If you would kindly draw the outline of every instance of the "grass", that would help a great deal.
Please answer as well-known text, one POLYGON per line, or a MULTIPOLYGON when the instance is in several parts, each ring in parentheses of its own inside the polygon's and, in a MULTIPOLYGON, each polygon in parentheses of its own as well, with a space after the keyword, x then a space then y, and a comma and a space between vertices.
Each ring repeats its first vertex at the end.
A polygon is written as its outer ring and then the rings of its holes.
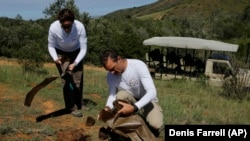
MULTIPOLYGON (((62 95, 61 82, 58 78, 46 87, 39 91, 32 103, 30 108, 23 105, 26 93, 34 86, 42 81, 45 77, 52 76, 58 76, 57 71, 53 65, 49 67, 46 66, 39 71, 40 73, 23 72, 21 67, 19 65, 1 64, 0 68, 0 140, 19 141, 33 140, 34 141, 42 141, 46 140, 51 141, 56 140, 56 134, 60 131, 78 127, 85 128, 87 132, 91 135, 92 140, 98 140, 98 128, 105 125, 101 122, 97 121, 94 127, 88 127, 84 126, 85 121, 87 116, 96 117, 99 111, 105 104, 108 94, 108 90, 106 82, 106 78, 104 69, 89 66, 85 66, 84 73, 84 98, 96 103, 98 105, 94 105, 90 103, 88 105, 91 109, 84 113, 84 118, 75 118, 70 115, 65 115, 56 117, 52 117, 41 122, 36 122, 36 117, 55 111, 64 107, 64 103, 62 95)), ((241 101, 227 99, 219 95, 222 90, 220 88, 189 81, 175 80, 160 80, 154 79, 157 88, 159 101, 164 111, 164 120, 165 124, 250 124, 250 98, 246 98, 241 101)), ((161 134, 162 141, 165 135, 161 134)))
POLYGON ((249 104, 249 100, 246 99, 242 101, 230 100, 218 95, 221 93, 221 89, 217 87, 200 85, 198 82, 184 81, 180 80, 176 80, 171 82, 169 81, 164 82, 167 83, 165 89, 161 86, 163 81, 156 82, 159 94, 160 101, 162 106, 164 110, 165 123, 168 124, 249 124, 249 104), (165 94, 163 96, 161 92, 165 94))

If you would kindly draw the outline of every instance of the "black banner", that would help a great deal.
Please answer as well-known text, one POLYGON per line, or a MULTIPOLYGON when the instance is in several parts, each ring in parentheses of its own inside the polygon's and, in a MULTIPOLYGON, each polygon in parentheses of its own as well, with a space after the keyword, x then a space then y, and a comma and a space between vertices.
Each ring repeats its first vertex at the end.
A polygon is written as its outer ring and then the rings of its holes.
POLYGON ((165 141, 176 141, 182 139, 200 139, 198 140, 207 139, 211 139, 223 141, 250 141, 250 125, 165 125, 165 141))

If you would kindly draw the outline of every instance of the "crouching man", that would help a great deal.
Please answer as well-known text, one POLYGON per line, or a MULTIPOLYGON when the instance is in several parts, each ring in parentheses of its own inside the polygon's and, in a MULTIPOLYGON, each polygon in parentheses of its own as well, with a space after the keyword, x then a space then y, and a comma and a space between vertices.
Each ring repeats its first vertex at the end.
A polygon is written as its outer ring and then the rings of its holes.
POLYGON ((109 88, 109 96, 106 103, 104 110, 108 111, 114 108, 113 102, 116 100, 122 100, 118 102, 122 107, 118 112, 118 114, 123 115, 132 115, 138 113, 144 120, 154 135, 158 137, 163 128, 163 113, 162 109, 158 103, 157 92, 152 78, 148 69, 146 65, 143 61, 136 59, 130 59, 122 58, 118 53, 113 50, 105 50, 100 57, 100 61, 104 68, 108 71, 107 76, 107 81, 109 88), (133 104, 128 103, 122 101, 128 101, 133 104))

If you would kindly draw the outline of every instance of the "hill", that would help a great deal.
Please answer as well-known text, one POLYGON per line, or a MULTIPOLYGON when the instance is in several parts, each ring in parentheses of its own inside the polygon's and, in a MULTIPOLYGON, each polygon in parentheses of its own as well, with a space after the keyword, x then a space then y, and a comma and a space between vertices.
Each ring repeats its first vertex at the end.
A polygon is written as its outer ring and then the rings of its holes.
POLYGON ((128 16, 143 19, 155 19, 159 20, 164 19, 164 17, 174 16, 185 17, 202 18, 206 18, 219 15, 224 16, 234 14, 242 14, 246 8, 250 6, 250 1, 248 0, 241 0, 236 2, 235 0, 181 0, 160 0, 156 2, 151 4, 139 7, 135 7, 126 9, 119 10, 108 14, 108 15, 105 16, 128 16))

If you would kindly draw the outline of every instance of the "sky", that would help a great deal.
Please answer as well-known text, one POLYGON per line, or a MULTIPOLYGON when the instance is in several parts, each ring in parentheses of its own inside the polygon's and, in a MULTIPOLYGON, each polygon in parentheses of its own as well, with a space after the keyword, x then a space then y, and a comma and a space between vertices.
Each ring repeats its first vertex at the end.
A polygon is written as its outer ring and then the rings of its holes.
MULTIPOLYGON (((15 18, 18 14, 21 15, 24 20, 36 20, 41 18, 45 18, 45 16, 43 12, 47 6, 48 7, 57 0, 0 0, 0 17, 2 17, 15 18)), ((156 0, 75 0, 75 4, 79 9, 81 13, 84 12, 89 13, 90 17, 101 16, 107 14, 114 11, 126 8, 138 7, 158 1, 156 0)))

